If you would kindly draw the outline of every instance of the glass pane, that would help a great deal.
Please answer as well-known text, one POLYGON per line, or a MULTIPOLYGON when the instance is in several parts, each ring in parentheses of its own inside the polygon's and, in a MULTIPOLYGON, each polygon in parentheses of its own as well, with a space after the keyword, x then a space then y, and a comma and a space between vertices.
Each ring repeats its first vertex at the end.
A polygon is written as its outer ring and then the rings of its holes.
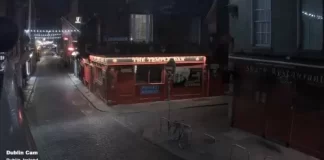
POLYGON ((149 66, 145 65, 146 66, 140 65, 137 66, 136 75, 136 83, 146 83, 150 82, 148 80, 149 66))
POLYGON ((150 81, 148 82, 153 83, 161 83, 162 81, 162 74, 161 76, 162 72, 162 66, 158 66, 157 65, 153 66, 150 66, 150 81))
POLYGON ((267 24, 267 28, 266 32, 269 33, 271 33, 271 23, 269 22, 270 23, 265 23, 267 24))
POLYGON ((256 33, 256 42, 254 43, 259 44, 261 44, 261 38, 262 38, 260 33, 256 33))
POLYGON ((271 11, 270 10, 266 10, 265 13, 265 20, 267 21, 271 21, 271 11))
POLYGON ((271 44, 271 33, 267 33, 267 44, 271 44))
POLYGON ((267 44, 267 34, 266 33, 262 33, 262 44, 267 44))
POLYGON ((262 31, 262 24, 261 23, 257 23, 256 21, 255 26, 255 33, 258 33, 262 31))
POLYGON ((264 28, 263 32, 265 33, 269 32, 268 31, 269 26, 268 23, 264 23, 264 27, 263 30, 264 28))
POLYGON ((271 9, 271 0, 264 0, 266 1, 265 4, 265 9, 271 9))
POLYGON ((263 21, 265 17, 265 12, 263 11, 256 11, 256 21, 263 21))
POLYGON ((320 50, 322 49, 323 37, 323 0, 311 0, 313 1, 307 0, 302 0, 302 17, 303 27, 302 25, 303 33, 303 43, 304 49, 316 50, 320 50))
POLYGON ((255 1, 255 5, 256 9, 263 9, 264 7, 264 0, 253 0, 255 1))

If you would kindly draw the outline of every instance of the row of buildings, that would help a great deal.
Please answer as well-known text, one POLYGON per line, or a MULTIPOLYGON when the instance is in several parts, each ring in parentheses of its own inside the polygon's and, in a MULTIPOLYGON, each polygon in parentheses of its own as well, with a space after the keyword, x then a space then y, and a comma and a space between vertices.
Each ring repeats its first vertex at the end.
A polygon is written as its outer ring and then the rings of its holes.
MULTIPOLYGON (((2 0, 0 6, 0 16, 9 18, 13 20, 18 26, 19 34, 19 38, 17 43, 15 47, 11 50, 5 53, 3 53, 15 66, 16 71, 18 76, 18 82, 20 86, 24 86, 23 85, 31 73, 35 71, 36 63, 36 49, 34 41, 31 40, 31 35, 25 32, 26 29, 36 28, 36 11, 35 4, 33 0, 2 0)), ((5 59, 4 56, 0 62, 3 63, 5 59)))
MULTIPOLYGON (((17 24, 19 35, 16 45, 9 51, 0 53, 0 89, 1 127, 1 137, 6 137, 1 139, 1 151, 0 156, 2 160, 9 156, 6 154, 6 150, 35 150, 36 148, 28 126, 28 123, 25 118, 24 113, 23 87, 30 74, 35 70, 36 64, 35 48, 34 45, 30 39, 30 35, 25 33, 24 30, 34 28, 36 24, 36 12, 34 2, 33 0, 0 0, 0 17, 6 17, 12 20, 17 24)), ((2 28, 4 33, 6 28, 2 28)))
POLYGON ((200 72, 190 70, 196 78, 190 86, 197 88, 193 89, 177 87, 172 94, 177 97, 187 98, 201 96, 216 96, 223 95, 227 85, 231 86, 233 99, 232 114, 232 126, 252 133, 319 158, 324 158, 323 128, 324 107, 323 94, 324 80, 323 5, 323 0, 214 0, 204 1, 192 0, 188 1, 174 0, 161 1, 155 0, 119 0, 101 1, 71 0, 71 13, 63 18, 63 29, 77 29, 81 30, 81 35, 66 35, 67 53, 72 54, 76 49, 81 57, 85 58, 83 68, 75 62, 76 73, 81 73, 81 77, 90 88, 94 92, 108 103, 131 99, 130 103, 135 102, 139 99, 150 100, 164 100, 166 96, 165 83, 165 61, 156 55, 161 55, 165 58, 189 58, 186 62, 177 61, 185 74, 188 68, 193 69, 200 68, 200 72), (152 58, 162 69, 161 74, 157 74, 150 84, 150 80, 137 77, 138 71, 146 76, 149 71, 140 69, 142 64, 149 65, 151 69, 161 70, 153 67, 152 58), (201 83, 197 83, 197 75, 201 75, 201 83), (141 81, 144 87, 139 87, 137 80, 141 81), (157 79, 159 86, 153 85, 157 79), (73 49, 68 52, 68 47, 73 49))

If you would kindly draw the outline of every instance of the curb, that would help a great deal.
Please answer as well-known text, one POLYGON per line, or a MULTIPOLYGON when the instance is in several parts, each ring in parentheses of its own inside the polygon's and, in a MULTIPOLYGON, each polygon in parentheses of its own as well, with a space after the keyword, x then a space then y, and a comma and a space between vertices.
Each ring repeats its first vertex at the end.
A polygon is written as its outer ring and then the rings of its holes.
POLYGON ((198 108, 206 108, 211 107, 224 106, 230 104, 228 103, 216 103, 218 104, 214 104, 200 105, 195 106, 180 108, 179 110, 191 109, 198 108))
MULTIPOLYGON (((114 113, 115 113, 114 111, 110 111, 101 109, 95 105, 95 103, 86 96, 85 93, 84 94, 78 86, 79 85, 75 83, 72 78, 74 77, 71 77, 75 75, 72 75, 68 74, 68 76, 76 88, 81 94, 86 100, 87 98, 87 100, 92 106, 94 108, 101 112, 114 113)), ((100 98, 99 100, 104 104, 105 104, 100 98)), ((90 92, 89 90, 90 94, 93 94, 90 92)), ((82 83, 79 84, 83 85, 82 83)), ((94 94, 93 96, 95 96, 94 94)), ((112 108, 111 110, 113 110, 112 108)))
POLYGON ((149 138, 142 135, 142 138, 146 141, 154 145, 155 146, 156 146, 162 149, 175 156, 183 160, 187 160, 186 158, 180 155, 173 152, 172 150, 165 147, 159 144, 153 140, 152 140, 149 138))
MULTIPOLYGON (((25 112, 28 112, 29 107, 28 107, 30 104, 32 95, 34 94, 36 87, 35 87, 38 80, 38 78, 36 75, 35 78, 33 85, 32 83, 32 87, 31 91, 28 96, 25 102, 24 107, 23 115, 25 118, 25 123, 27 124, 28 130, 28 136, 31 140, 31 142, 29 142, 31 146, 30 146, 32 150, 34 150, 39 151, 34 137, 32 133, 32 126, 30 124, 30 119, 27 113, 25 112)), ((40 159, 40 155, 36 156, 40 159)), ((30 78, 29 79, 30 81, 30 78)))

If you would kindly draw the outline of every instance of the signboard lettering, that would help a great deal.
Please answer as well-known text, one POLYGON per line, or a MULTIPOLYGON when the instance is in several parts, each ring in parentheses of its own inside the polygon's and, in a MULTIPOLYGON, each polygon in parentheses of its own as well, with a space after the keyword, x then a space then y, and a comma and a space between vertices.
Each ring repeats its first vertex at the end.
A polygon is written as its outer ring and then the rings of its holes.
POLYGON ((90 56, 91 61, 103 64, 120 63, 166 63, 170 61, 170 59, 173 59, 175 63, 176 62, 186 62, 186 61, 202 63, 204 61, 204 57, 202 56, 192 56, 166 57, 115 57, 117 58, 106 57, 90 56))
POLYGON ((136 62, 167 62, 172 58, 177 62, 178 60, 178 62, 181 61, 185 61, 185 57, 147 57, 148 58, 142 57, 135 57, 131 59, 133 60, 131 61, 136 62))
POLYGON ((158 85, 154 85, 150 86, 142 86, 140 90, 141 95, 157 94, 160 92, 160 89, 158 85))
POLYGON ((274 68, 276 67, 269 68, 261 66, 259 67, 258 67, 250 65, 248 67, 247 65, 245 71, 249 73, 264 73, 270 71, 271 71, 270 73, 275 76, 279 79, 286 79, 299 80, 303 80, 314 83, 320 84, 324 84, 324 75, 319 75, 307 73, 302 72, 291 69, 281 68, 274 68))

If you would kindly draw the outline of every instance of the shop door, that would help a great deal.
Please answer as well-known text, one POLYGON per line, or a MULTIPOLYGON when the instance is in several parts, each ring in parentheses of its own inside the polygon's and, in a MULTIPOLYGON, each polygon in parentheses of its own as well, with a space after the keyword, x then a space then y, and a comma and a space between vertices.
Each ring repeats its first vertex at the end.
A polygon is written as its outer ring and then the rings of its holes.
POLYGON ((233 125, 235 128, 239 128, 257 135, 262 136, 264 132, 264 128, 265 118, 264 119, 265 111, 265 105, 263 101, 261 101, 261 96, 262 98, 263 93, 260 88, 261 88, 260 84, 259 84, 257 79, 254 77, 250 77, 246 76, 242 81, 243 82, 239 84, 235 84, 236 91, 234 91, 234 104, 233 111, 234 109, 233 121, 233 125))
POLYGON ((133 68, 132 66, 128 67, 121 67, 118 69, 116 87, 117 99, 117 103, 124 103, 122 104, 129 103, 133 103, 135 94, 134 93, 135 91, 134 86, 135 88, 135 82, 133 68))
POLYGON ((279 82, 277 81, 275 85, 271 88, 270 88, 268 93, 267 100, 266 111, 265 136, 266 138, 277 142, 283 144, 287 145, 289 141, 292 122, 293 100, 294 92, 294 88, 292 83, 287 83, 279 82))

